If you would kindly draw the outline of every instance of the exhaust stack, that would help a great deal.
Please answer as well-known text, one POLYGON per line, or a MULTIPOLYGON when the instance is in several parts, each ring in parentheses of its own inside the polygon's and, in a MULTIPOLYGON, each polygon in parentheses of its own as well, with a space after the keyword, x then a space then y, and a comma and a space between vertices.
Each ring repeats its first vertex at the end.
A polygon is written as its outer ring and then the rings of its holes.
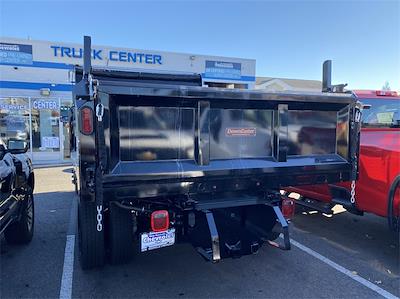
POLYGON ((326 60, 323 64, 323 69, 322 88, 322 92, 341 93, 349 92, 350 91, 345 91, 345 87, 347 86, 347 82, 346 84, 342 84, 332 85, 331 81, 332 65, 332 61, 330 60, 326 60))
POLYGON ((91 37, 89 36, 84 36, 84 42, 83 69, 83 76, 87 78, 91 71, 91 37))
POLYGON ((331 75, 332 61, 330 60, 326 60, 323 64, 323 69, 322 88, 322 92, 331 92, 332 90, 331 79, 331 75))

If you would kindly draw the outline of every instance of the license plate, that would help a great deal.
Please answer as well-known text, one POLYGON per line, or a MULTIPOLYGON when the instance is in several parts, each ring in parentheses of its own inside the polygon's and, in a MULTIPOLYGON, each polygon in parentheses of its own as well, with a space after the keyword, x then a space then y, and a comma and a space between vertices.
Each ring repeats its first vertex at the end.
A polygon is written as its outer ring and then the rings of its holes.
POLYGON ((175 228, 174 228, 169 229, 169 230, 161 232, 154 232, 142 233, 141 236, 141 252, 145 252, 146 251, 160 248, 173 245, 175 242, 175 228))

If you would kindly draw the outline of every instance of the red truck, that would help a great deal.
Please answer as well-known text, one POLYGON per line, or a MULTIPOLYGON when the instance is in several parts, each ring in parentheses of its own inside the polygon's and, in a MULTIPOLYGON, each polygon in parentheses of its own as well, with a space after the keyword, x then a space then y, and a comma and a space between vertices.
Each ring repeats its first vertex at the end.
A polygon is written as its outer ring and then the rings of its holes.
MULTIPOLYGON (((296 203, 300 205, 319 210, 325 213, 332 213, 331 209, 336 204, 341 204, 350 212, 361 215, 365 212, 372 213, 383 217, 387 217, 389 226, 392 230, 399 230, 400 208, 400 96, 394 91, 383 91, 359 90, 353 92, 364 106, 361 122, 362 126, 361 133, 360 147, 359 179, 355 183, 355 197, 351 195, 351 182, 330 185, 326 184, 293 188, 287 189, 288 194, 293 192, 301 194, 296 203)), ((336 134, 340 134, 340 128, 336 127, 336 134)), ((307 128, 302 129, 307 136, 307 128)), ((298 135, 301 137, 302 131, 298 135)))

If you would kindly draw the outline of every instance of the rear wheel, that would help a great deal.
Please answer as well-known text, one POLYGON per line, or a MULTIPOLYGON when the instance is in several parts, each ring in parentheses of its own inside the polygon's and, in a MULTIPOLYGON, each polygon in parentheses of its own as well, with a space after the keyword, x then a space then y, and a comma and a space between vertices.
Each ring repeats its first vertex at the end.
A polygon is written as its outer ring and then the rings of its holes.
POLYGON ((97 213, 96 204, 93 202, 85 202, 81 201, 78 205, 78 227, 79 245, 80 263, 83 270, 104 266, 104 257, 105 253, 104 246, 104 231, 97 231, 97 213))
POLYGON ((397 176, 393 182, 389 191, 388 198, 388 220, 389 228, 394 231, 400 231, 400 200, 399 202, 400 194, 400 176, 397 176))
POLYGON ((133 228, 133 222, 132 215, 131 211, 119 207, 114 204, 110 204, 109 225, 109 244, 110 262, 113 264, 120 264, 129 262, 132 258, 134 249, 133 228))
POLYGON ((5 234, 6 241, 12 244, 25 244, 29 243, 32 239, 34 230, 34 202, 32 193, 27 193, 24 199, 21 204, 20 216, 18 221, 14 223, 6 229, 5 234))

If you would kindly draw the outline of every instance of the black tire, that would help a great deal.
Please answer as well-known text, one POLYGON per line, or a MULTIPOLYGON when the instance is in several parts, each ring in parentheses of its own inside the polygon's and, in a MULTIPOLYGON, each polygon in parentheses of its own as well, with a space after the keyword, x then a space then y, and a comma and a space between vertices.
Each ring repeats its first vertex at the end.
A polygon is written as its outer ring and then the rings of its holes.
POLYGON ((132 214, 130 210, 123 209, 113 204, 110 205, 109 224, 109 248, 110 260, 111 264, 119 264, 128 263, 132 259, 134 251, 133 225, 132 214))
POLYGON ((19 220, 10 225, 5 231, 5 237, 7 241, 11 244, 25 244, 29 243, 32 239, 34 231, 34 202, 32 193, 27 193, 24 199, 21 203, 20 214, 19 220))
POLYGON ((96 267, 100 267, 104 265, 105 250, 104 247, 104 229, 101 232, 97 231, 97 213, 96 204, 93 202, 86 202, 80 201, 78 205, 78 228, 79 248, 79 252, 81 268, 85 270, 91 269, 96 267))
POLYGON ((396 207, 394 205, 395 196, 398 191, 400 187, 400 175, 394 179, 394 180, 390 188, 388 196, 388 209, 387 214, 388 212, 388 224, 390 229, 396 232, 400 232, 400 217, 396 217, 395 214, 396 207))

